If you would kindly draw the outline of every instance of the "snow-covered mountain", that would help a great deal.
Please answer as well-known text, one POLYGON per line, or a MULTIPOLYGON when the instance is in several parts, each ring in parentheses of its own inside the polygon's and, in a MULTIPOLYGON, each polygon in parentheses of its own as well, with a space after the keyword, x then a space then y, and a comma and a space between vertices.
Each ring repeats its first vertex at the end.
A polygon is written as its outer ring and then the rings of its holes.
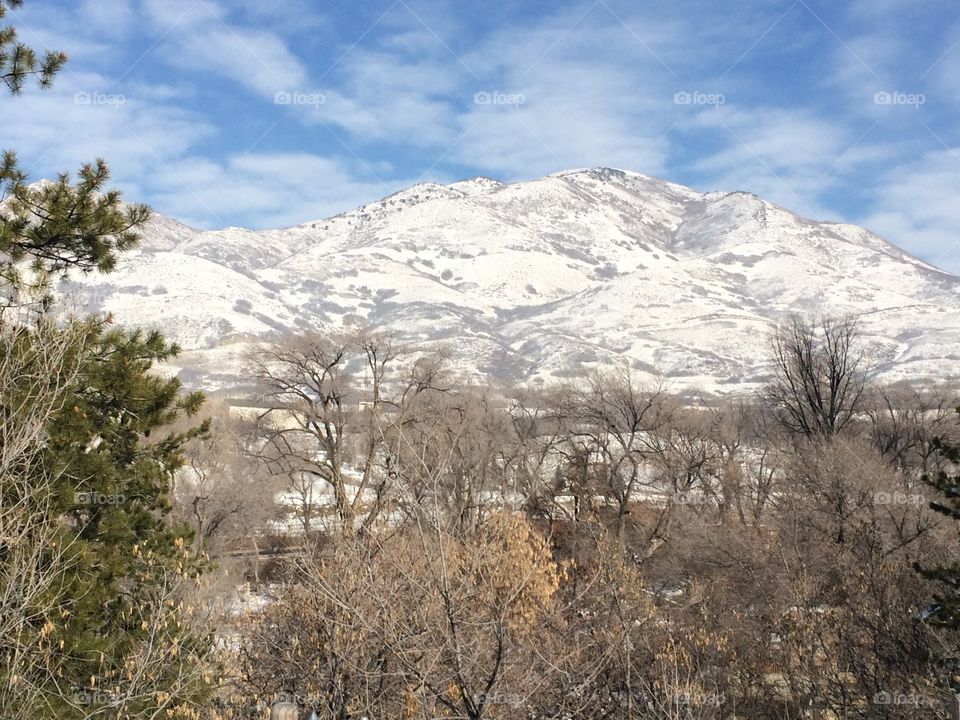
POLYGON ((420 184, 342 215, 283 230, 255 232, 237 228, 199 232, 163 217, 154 218, 139 250, 124 257, 113 274, 87 278, 66 292, 89 309, 111 311, 120 323, 157 326, 185 348, 178 367, 187 383, 215 390, 241 384, 243 362, 251 343, 284 334, 359 325, 386 328, 413 344, 445 342, 464 371, 519 382, 574 375, 599 364, 627 361, 641 374, 660 375, 671 388, 726 392, 748 389, 766 376, 768 333, 791 313, 860 316, 865 340, 885 379, 953 376, 960 360, 960 279, 907 254, 860 227, 810 221, 744 192, 705 193, 631 172, 604 168, 566 172, 511 185, 480 177, 450 185, 420 184))

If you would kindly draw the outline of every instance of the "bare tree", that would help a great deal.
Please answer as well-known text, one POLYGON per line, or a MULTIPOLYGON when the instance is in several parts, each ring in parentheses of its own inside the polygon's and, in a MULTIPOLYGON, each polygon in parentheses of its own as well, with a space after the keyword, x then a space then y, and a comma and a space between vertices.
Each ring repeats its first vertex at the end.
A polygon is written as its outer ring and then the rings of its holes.
POLYGON ((870 422, 869 436, 874 447, 910 480, 917 481, 924 475, 940 470, 943 459, 936 449, 935 438, 956 439, 959 433, 954 419, 957 399, 943 388, 934 387, 924 388, 905 385, 880 387, 870 394, 867 412, 870 422))
POLYGON ((299 697, 302 705, 332 720, 362 713, 372 717, 459 717, 477 720, 487 717, 516 717, 551 668, 537 654, 548 649, 535 639, 549 635, 548 622, 560 577, 546 542, 522 517, 498 514, 477 528, 455 533, 419 522, 391 534, 344 538, 299 565, 296 582, 281 591, 275 604, 266 609, 247 650, 246 683, 261 697, 283 692, 299 697))
MULTIPOLYGON (((555 411, 565 422, 565 439, 560 448, 573 475, 567 475, 571 483, 579 489, 575 494, 576 503, 599 494, 614 506, 616 534, 624 544, 630 505, 642 487, 652 485, 649 467, 652 458, 663 452, 663 437, 661 433, 668 425, 673 407, 661 388, 647 389, 640 386, 627 368, 621 368, 617 372, 591 375, 584 384, 570 388, 560 397, 555 411)), ((656 544, 661 523, 659 518, 646 533, 648 542, 656 544)))
POLYGON ((205 414, 212 421, 210 433, 191 441, 185 449, 185 464, 178 474, 173 495, 176 515, 193 529, 197 548, 216 559, 238 554, 252 556, 251 566, 255 579, 259 574, 259 550, 258 537, 280 513, 276 497, 280 490, 279 483, 248 449, 249 433, 243 420, 232 416, 226 404, 208 400, 205 414))
POLYGON ((836 320, 824 317, 810 324, 796 316, 775 334, 771 342, 775 376, 761 393, 782 425, 793 433, 811 439, 831 437, 847 428, 855 419, 864 399, 868 373, 866 357, 858 342, 858 330, 855 322, 850 319, 836 320))
POLYGON ((0 706, 6 719, 34 718, 36 709, 42 706, 46 686, 57 666, 44 641, 43 626, 64 601, 59 587, 62 576, 70 567, 70 550, 53 518, 56 512, 56 478, 44 469, 42 459, 47 427, 63 406, 67 388, 76 376, 83 353, 83 328, 77 325, 62 329, 45 320, 31 327, 0 320, 0 706))
POLYGON ((439 507, 442 522, 465 528, 477 526, 485 513, 523 505, 523 497, 518 490, 517 463, 519 459, 513 425, 502 400, 494 394, 478 388, 464 388, 457 391, 421 393, 417 402, 407 404, 401 413, 389 418, 387 435, 390 461, 399 491, 399 507, 407 516, 416 517, 428 512, 432 518, 439 507))
MULTIPOLYGON (((397 356, 397 350, 389 340, 367 336, 346 336, 330 339, 312 336, 265 349, 259 355, 255 373, 264 388, 264 400, 270 405, 257 419, 262 443, 261 454, 274 473, 285 475, 300 493, 304 533, 311 532, 314 513, 321 511, 313 492, 316 480, 330 491, 337 521, 344 527, 352 526, 354 519, 363 508, 369 490, 381 499, 385 490, 383 476, 375 476, 376 453, 382 442, 381 420, 384 407, 383 389, 389 367, 397 356)), ((367 511, 366 523, 370 523, 383 507, 376 501, 367 511)))
MULTIPOLYGON (((257 417, 258 453, 274 474, 285 476, 299 499, 300 518, 306 535, 327 508, 332 508, 336 526, 369 530, 397 498, 393 490, 404 479, 404 443, 398 443, 398 427, 404 431, 409 445, 413 434, 410 428, 424 423, 423 409, 444 395, 443 382, 445 359, 444 354, 403 352, 391 339, 364 332, 330 338, 310 337, 267 348, 260 353, 255 372, 264 389, 265 410, 257 417)), ((439 423, 436 415, 425 421, 439 423)), ((421 453, 415 455, 421 463, 425 456, 421 453)))

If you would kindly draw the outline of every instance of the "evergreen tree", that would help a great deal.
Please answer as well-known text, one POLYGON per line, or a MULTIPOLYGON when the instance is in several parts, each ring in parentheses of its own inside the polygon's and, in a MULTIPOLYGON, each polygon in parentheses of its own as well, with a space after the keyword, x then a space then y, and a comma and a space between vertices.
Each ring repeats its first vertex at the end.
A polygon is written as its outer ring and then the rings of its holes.
MULTIPOLYGON (((155 699, 128 687, 131 657, 153 665, 150 678, 140 678, 145 687, 167 692, 185 679, 174 661, 197 665, 209 641, 180 627, 180 611, 164 615, 163 600, 182 601, 175 593, 168 598, 159 597, 183 580, 198 580, 204 564, 192 551, 190 528, 170 523, 170 498, 175 473, 183 464, 183 444, 208 430, 205 423, 185 432, 164 431, 183 414, 193 414, 203 401, 200 393, 182 393, 180 381, 151 372, 154 363, 172 358, 178 351, 157 333, 119 331, 100 321, 92 329, 88 349, 62 411, 48 430, 47 469, 57 480, 58 511, 69 548, 72 571, 66 576, 59 620, 54 620, 48 639, 61 648, 54 671, 64 684, 105 704, 122 703, 127 711, 156 708, 155 699), (159 651, 146 660, 139 649, 148 645, 159 651)), ((195 677, 187 686, 187 700, 204 691, 195 677)))
POLYGON ((5 286, 7 304, 27 299, 49 302, 48 290, 51 280, 72 270, 109 272, 114 268, 118 252, 132 248, 137 240, 137 231, 148 219, 151 211, 144 205, 122 205, 118 191, 103 191, 110 172, 102 159, 82 167, 75 185, 65 173, 54 182, 28 186, 13 152, 7 151, 0 163, 0 200, 4 201, 5 211, 0 217, 0 280, 5 286))
MULTIPOLYGON (((122 206, 119 192, 103 190, 110 173, 102 159, 81 167, 76 185, 64 173, 56 181, 30 187, 13 151, 7 150, 0 162, 0 279, 7 304, 26 291, 48 290, 50 280, 71 270, 108 272, 115 266, 117 252, 133 247, 137 237, 136 230, 148 220, 150 211, 145 205, 122 206)), ((12 94, 20 94, 28 78, 35 78, 41 88, 49 88, 67 58, 63 52, 47 51, 41 58, 36 51, 19 40, 15 26, 0 27, 0 78, 12 94)), ((0 0, 0 23, 9 10, 20 7, 23 0, 0 0)))
MULTIPOLYGON (((955 559, 951 562, 938 564, 927 567, 918 566, 918 570, 926 577, 939 583, 944 589, 935 597, 929 620, 937 624, 960 630, 960 559, 955 559)), ((924 481, 938 492, 941 498, 930 502, 931 509, 955 521, 960 521, 960 476, 955 469, 960 466, 960 447, 941 438, 934 440, 934 448, 954 467, 950 470, 940 469, 935 474, 925 476, 924 481)), ((956 410, 960 415, 960 407, 956 410)))
MULTIPOLYGON (((28 437, 34 449, 15 448, 30 462, 14 461, 0 467, 0 610, 18 613, 22 621, 0 626, 16 629, 16 637, 0 635, 0 712, 1 718, 191 717, 190 705, 205 695, 204 658, 209 639, 191 630, 183 581, 197 580, 204 564, 190 550, 189 531, 170 522, 169 515, 173 476, 182 464, 184 443, 207 430, 204 424, 186 432, 165 431, 177 418, 194 413, 202 401, 200 393, 183 393, 179 381, 158 375, 153 367, 179 351, 157 333, 112 329, 109 317, 57 322, 48 312, 52 279, 72 272, 111 271, 120 252, 135 245, 150 212, 144 205, 122 205, 119 192, 104 190, 110 173, 102 160, 81 168, 76 184, 65 174, 53 182, 29 186, 13 152, 6 152, 0 167, 0 309, 34 302, 39 313, 12 317, 0 311, 0 362, 16 371, 0 400, 0 457, 8 456, 7 438, 28 437), (15 533, 21 526, 43 540, 43 550, 24 559, 15 533), (35 417, 45 422, 40 431, 18 433, 15 425, 35 417), (52 333, 64 340, 54 363, 45 351, 52 333), (30 415, 22 410, 50 394, 47 413, 30 415), (44 579, 38 592, 26 592, 18 584, 34 582, 44 579), (18 378, 30 378, 21 395, 18 378)), ((47 88, 67 58, 61 53, 38 54, 19 41, 15 28, 0 28, 0 79, 17 95, 31 76, 47 88)), ((0 0, 0 19, 21 1, 0 0)))
MULTIPOLYGON (((55 74, 63 67, 67 59, 65 53, 54 51, 48 51, 41 57, 32 49, 19 40, 16 29, 12 26, 0 27, 0 78, 12 93, 17 94, 21 91, 26 80, 31 77, 35 77, 42 88, 51 87, 55 74)), ((18 8, 23 4, 23 0, 0 0, 0 23, 4 20, 8 10, 18 8)))

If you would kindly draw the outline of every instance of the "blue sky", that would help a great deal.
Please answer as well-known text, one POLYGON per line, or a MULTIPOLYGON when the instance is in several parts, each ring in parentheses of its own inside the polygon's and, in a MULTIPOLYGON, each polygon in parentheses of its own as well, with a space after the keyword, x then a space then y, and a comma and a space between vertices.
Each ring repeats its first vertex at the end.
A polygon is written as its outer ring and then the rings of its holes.
POLYGON ((15 148, 34 179, 53 175, 100 156, 107 159, 125 196, 196 227, 280 227, 318 219, 383 196, 419 181, 449 182, 482 174, 510 182, 577 167, 612 165, 708 190, 748 190, 806 216, 860 223, 927 260, 960 273, 960 4, 955 0, 748 0, 720 3, 713 0, 526 0, 433 2, 424 0, 130 0, 29 0, 9 17, 30 45, 65 50, 71 58, 53 90, 2 101, 7 118, 0 146, 15 148))

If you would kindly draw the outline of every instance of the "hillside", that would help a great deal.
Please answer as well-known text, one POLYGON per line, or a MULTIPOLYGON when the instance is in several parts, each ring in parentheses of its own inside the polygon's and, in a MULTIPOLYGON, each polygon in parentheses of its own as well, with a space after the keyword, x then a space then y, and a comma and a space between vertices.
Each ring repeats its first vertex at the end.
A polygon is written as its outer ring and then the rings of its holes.
POLYGON ((514 381, 533 381, 576 374, 599 364, 627 361, 639 372, 664 377, 671 388, 724 393, 750 389, 766 375, 766 338, 773 327, 792 312, 859 316, 870 352, 887 380, 951 375, 960 357, 960 278, 924 263, 858 226, 810 221, 743 191, 705 193, 631 172, 601 168, 565 172, 509 186, 483 177, 447 185, 421 184, 341 215, 287 229, 255 232, 238 228, 198 232, 165 217, 154 217, 139 250, 123 258, 116 273, 63 288, 82 306, 112 312, 120 322, 160 327, 186 350, 177 368, 188 383, 215 390, 238 385, 250 343, 288 333, 358 325, 388 328, 410 343, 446 343, 465 373, 514 381))

